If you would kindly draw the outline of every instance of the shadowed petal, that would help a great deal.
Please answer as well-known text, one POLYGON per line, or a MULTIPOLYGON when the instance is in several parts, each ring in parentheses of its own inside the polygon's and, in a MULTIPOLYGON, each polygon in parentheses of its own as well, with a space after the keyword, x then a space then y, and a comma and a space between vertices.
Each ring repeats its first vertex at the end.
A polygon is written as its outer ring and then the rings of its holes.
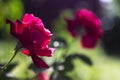
POLYGON ((75 27, 77 26, 76 22, 72 20, 68 19, 66 19, 66 20, 68 24, 67 25, 68 27, 67 28, 69 32, 70 32, 73 37, 77 36, 76 35, 75 27))
POLYGON ((95 47, 98 40, 98 38, 97 37, 93 37, 89 35, 85 35, 83 36, 82 37, 82 41, 81 42, 83 47, 86 48, 94 48, 95 47))
POLYGON ((43 60, 33 53, 31 53, 31 55, 34 65, 39 68, 49 68, 49 67, 43 60))

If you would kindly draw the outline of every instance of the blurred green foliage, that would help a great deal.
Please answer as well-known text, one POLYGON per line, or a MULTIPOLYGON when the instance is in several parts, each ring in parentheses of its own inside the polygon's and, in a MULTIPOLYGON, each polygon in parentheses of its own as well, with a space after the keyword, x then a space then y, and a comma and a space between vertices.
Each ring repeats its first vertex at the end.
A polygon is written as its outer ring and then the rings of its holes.
POLYGON ((23 5, 21 1, 22 0, 0 0, 0 39, 4 39, 7 38, 8 40, 9 36, 9 28, 10 28, 6 23, 6 19, 11 19, 9 20, 15 21, 17 19, 21 19, 22 16, 24 11, 23 9, 23 5))

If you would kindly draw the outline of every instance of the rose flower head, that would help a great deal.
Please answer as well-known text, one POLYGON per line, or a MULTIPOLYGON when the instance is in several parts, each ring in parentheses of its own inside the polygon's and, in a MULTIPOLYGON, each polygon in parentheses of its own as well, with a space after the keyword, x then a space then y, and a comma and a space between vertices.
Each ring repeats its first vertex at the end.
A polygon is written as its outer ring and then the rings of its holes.
POLYGON ((48 68, 48 66, 40 57, 40 56, 44 56, 51 57, 55 50, 54 48, 49 48, 48 45, 49 44, 51 35, 52 35, 50 31, 44 27, 43 22, 42 24, 41 18, 40 20, 37 16, 36 18, 33 14, 25 14, 22 20, 21 21, 19 20, 14 21, 16 22, 9 21, 11 20, 7 20, 5 21, 11 25, 10 30, 11 35, 12 35, 16 38, 17 38, 20 43, 21 43, 24 48, 23 50, 22 48, 22 53, 27 55, 31 57, 36 67, 41 68, 48 68))
POLYGON ((75 19, 71 20, 70 19, 66 19, 67 23, 67 28, 69 32, 70 32, 73 37, 75 37, 79 35, 77 34, 81 32, 78 31, 83 30, 84 30, 84 34, 82 34, 82 38, 81 43, 83 47, 87 48, 91 48, 95 47, 96 44, 101 36, 103 32, 101 28, 101 22, 99 18, 92 12, 86 9, 79 9, 76 14, 75 19))

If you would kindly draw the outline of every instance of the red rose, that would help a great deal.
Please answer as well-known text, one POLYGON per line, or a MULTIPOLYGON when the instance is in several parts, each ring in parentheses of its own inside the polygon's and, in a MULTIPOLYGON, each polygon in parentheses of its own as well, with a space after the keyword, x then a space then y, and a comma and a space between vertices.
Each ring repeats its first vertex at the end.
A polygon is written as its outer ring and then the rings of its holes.
POLYGON ((101 22, 99 18, 94 14, 90 11, 89 11, 86 9, 81 9, 83 10, 78 10, 76 16, 74 20, 71 20, 67 19, 68 29, 70 33, 71 33, 73 37, 76 37, 77 35, 78 32, 79 34, 78 30, 79 28, 83 28, 85 31, 86 32, 82 35, 82 39, 81 43, 82 41, 82 46, 87 48, 91 48, 95 47, 95 46, 97 42, 101 36, 102 35, 101 22))
POLYGON ((48 45, 50 41, 50 36, 52 35, 49 30, 45 29, 45 28, 41 20, 42 19, 40 19, 37 17, 35 17, 31 14, 25 14, 22 20, 22 21, 17 20, 15 23, 11 22, 10 20, 6 20, 6 22, 11 24, 10 33, 20 41, 24 48, 25 48, 27 49, 23 49, 22 52, 23 53, 27 55, 31 56, 34 63, 38 68, 42 68, 43 67, 48 68, 48 66, 43 60, 38 57, 40 56, 44 56, 51 57, 55 49, 53 48, 49 48, 48 45))

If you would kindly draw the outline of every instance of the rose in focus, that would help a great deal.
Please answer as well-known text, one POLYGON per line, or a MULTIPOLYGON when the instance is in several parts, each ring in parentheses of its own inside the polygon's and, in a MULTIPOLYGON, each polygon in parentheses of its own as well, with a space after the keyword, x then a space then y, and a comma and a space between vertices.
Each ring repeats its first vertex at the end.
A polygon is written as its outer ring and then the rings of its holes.
POLYGON ((44 56, 51 57, 55 50, 54 48, 49 48, 48 45, 49 44, 51 35, 52 35, 50 31, 44 27, 43 23, 42 23, 41 19, 37 18, 39 17, 34 17, 34 15, 32 14, 25 14, 22 20, 21 21, 19 20, 14 21, 16 22, 9 21, 11 20, 6 20, 6 22, 11 24, 10 31, 11 35, 12 35, 19 40, 24 48, 23 50, 22 48, 22 53, 28 55, 29 57, 30 55, 33 61, 36 66, 36 67, 41 68, 48 68, 48 65, 38 56, 44 56))
POLYGON ((70 32, 73 37, 79 36, 78 35, 78 29, 82 29, 80 28, 84 29, 84 34, 82 34, 82 38, 81 43, 83 47, 87 48, 91 48, 95 47, 95 46, 97 42, 101 36, 103 32, 101 28, 101 22, 99 18, 93 13, 90 11, 86 9, 79 9, 77 12, 74 20, 68 19, 66 19, 67 23, 67 28, 69 32, 70 32))

